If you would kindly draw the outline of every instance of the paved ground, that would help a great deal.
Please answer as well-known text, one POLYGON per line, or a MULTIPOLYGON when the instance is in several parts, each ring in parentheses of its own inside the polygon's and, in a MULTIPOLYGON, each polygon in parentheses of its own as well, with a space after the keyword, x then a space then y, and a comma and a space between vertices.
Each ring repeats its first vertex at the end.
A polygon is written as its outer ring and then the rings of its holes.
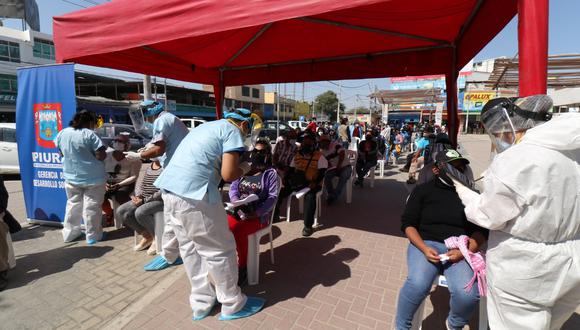
MULTIPOLYGON (((271 265, 266 254, 261 255, 260 285, 243 288, 246 294, 265 297, 268 301, 264 311, 250 318, 226 323, 218 322, 216 313, 202 322, 192 323, 188 300, 189 284, 181 267, 158 273, 144 273, 141 268, 148 258, 131 250, 133 239, 128 231, 114 232, 111 240, 95 247, 87 247, 84 242, 62 244, 59 230, 32 225, 14 236, 18 265, 10 274, 11 283, 8 289, 0 294, 0 322, 2 329, 102 328, 113 329, 170 329, 235 328, 286 329, 369 328, 392 329, 398 291, 406 277, 405 252, 407 242, 399 231, 400 216, 409 187, 404 183, 405 177, 395 168, 388 168, 384 179, 377 179, 375 188, 355 189, 352 204, 347 207, 343 204, 324 208, 321 222, 325 225, 310 238, 300 238, 302 220, 274 224, 276 265, 271 265)), ((471 159, 477 177, 486 166, 489 143, 485 136, 469 136, 462 138, 462 152, 471 159)), ((447 306, 448 290, 438 288, 429 299, 424 329, 442 329, 447 306), (437 310, 432 313, 431 300, 436 301, 437 310)), ((6 184, 11 194, 10 208, 20 220, 24 218, 21 190, 18 180, 6 184)), ((580 309, 563 329, 580 329, 580 309)), ((262 244, 262 251, 266 253, 267 245, 262 244)), ((296 213, 292 218, 301 219, 296 213)))

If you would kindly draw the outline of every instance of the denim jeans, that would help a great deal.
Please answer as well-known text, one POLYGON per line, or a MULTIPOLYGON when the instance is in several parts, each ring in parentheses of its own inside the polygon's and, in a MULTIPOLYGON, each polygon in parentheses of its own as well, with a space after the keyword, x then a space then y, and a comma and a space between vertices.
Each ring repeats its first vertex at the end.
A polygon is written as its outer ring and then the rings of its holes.
POLYGON ((327 171, 325 175, 324 182, 326 190, 328 194, 329 198, 335 199, 335 200, 339 198, 348 180, 352 174, 352 166, 348 165, 338 169, 332 169, 327 171), (339 178, 336 188, 333 187, 332 181, 335 176, 339 178))
MULTIPOLYGON (((450 295, 450 310, 447 322, 452 329, 460 329, 467 324, 477 306, 479 299, 477 280, 468 293, 464 288, 471 279, 474 273, 465 259, 457 263, 434 264, 428 261, 423 253, 413 245, 409 243, 407 255, 408 276, 399 294, 395 324, 397 330, 411 329, 413 316, 422 302, 428 295, 435 279, 442 272, 446 278, 450 295)), ((427 245, 437 250, 439 254, 446 253, 447 249, 444 243, 432 241, 424 241, 427 245)))

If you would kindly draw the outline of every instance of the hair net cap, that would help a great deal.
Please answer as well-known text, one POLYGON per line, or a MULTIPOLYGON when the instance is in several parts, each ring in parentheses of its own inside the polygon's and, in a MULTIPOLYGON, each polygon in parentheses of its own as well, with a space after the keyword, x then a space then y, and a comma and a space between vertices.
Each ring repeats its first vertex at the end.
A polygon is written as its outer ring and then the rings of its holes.
POLYGON ((139 106, 140 107, 142 111, 144 116, 147 117, 155 116, 164 111, 164 107, 162 103, 156 101, 150 100, 146 100, 142 102, 141 102, 139 106))
POLYGON ((506 119, 509 119, 511 128, 516 131, 526 130, 531 128, 550 119, 550 116, 547 115, 552 107, 552 100, 549 96, 541 94, 542 95, 534 95, 522 98, 513 99, 503 98, 497 98, 490 101, 484 106, 481 116, 482 123, 488 132, 492 134, 506 132, 504 131, 510 127, 506 125, 506 119), (534 116, 534 114, 546 114, 546 116, 534 116), (529 115, 524 114, 529 113, 529 115))

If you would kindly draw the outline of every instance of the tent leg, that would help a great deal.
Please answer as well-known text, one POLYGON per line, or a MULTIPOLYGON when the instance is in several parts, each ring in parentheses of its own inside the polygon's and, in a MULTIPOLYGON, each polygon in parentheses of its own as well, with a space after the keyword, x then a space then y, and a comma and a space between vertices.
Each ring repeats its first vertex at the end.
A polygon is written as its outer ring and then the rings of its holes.
POLYGON ((523 97, 538 94, 545 94, 547 89, 547 68, 548 46, 548 28, 549 6, 549 0, 518 0, 518 40, 519 62, 519 95, 523 97))
POLYGON ((219 82, 217 85, 213 85, 214 90, 214 94, 216 106, 216 119, 221 119, 222 117, 225 93, 225 89, 223 75, 223 71, 220 70, 220 73, 219 82))
POLYGON ((445 76, 446 85, 447 103, 448 128, 449 136, 453 146, 456 148, 458 143, 457 139, 459 130, 459 123, 457 103, 457 78, 458 74, 456 64, 457 53, 457 49, 453 46, 452 53, 453 51, 451 64, 449 70, 445 76))

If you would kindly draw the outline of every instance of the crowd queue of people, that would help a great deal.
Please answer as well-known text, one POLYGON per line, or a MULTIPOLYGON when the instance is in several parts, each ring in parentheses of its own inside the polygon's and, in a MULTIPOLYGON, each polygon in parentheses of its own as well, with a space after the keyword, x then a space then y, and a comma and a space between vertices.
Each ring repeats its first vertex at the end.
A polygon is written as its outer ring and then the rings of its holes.
MULTIPOLYGON (((220 320, 231 320, 252 315, 264 307, 265 299, 245 296, 239 288, 247 283, 248 236, 280 219, 280 207, 293 192, 304 191, 304 224, 301 234, 306 237, 313 234, 318 192, 326 191, 326 204, 331 207, 339 200, 351 178, 356 186, 364 187, 364 181, 380 160, 396 164, 405 152, 408 158, 400 171, 409 172, 407 184, 416 184, 406 202, 401 229, 410 241, 407 251, 408 276, 399 293, 395 329, 409 329, 416 311, 430 292, 435 277, 445 275, 451 295, 450 311, 445 323, 448 329, 462 329, 469 321, 481 297, 488 295, 489 324, 492 329, 558 329, 580 303, 580 138, 580 115, 569 114, 550 120, 550 97, 539 95, 520 99, 499 99, 488 102, 482 113, 482 122, 492 141, 493 161, 483 175, 482 194, 477 189, 469 161, 454 148, 444 128, 427 123, 416 125, 369 125, 344 119, 338 124, 311 122, 305 130, 291 130, 275 142, 257 138, 262 120, 246 108, 226 111, 223 119, 203 124, 189 132, 182 122, 155 101, 144 101, 141 106, 144 115, 153 124, 153 140, 144 150, 131 153, 129 136, 118 135, 111 146, 105 146, 93 131, 98 122, 95 114, 85 110, 77 112, 69 127, 60 132, 55 141, 64 157, 64 173, 68 200, 62 233, 65 243, 81 238, 81 218, 85 220, 87 245, 93 245, 104 239, 102 218, 111 223, 115 217, 144 237, 134 248, 158 255, 143 268, 154 271, 183 263, 192 287, 190 300, 194 321, 205 318, 219 301, 221 305, 220 320), (255 194, 252 202, 225 210, 221 193, 224 183, 229 183, 229 202, 240 202, 255 194), (162 247, 155 246, 156 220, 163 218, 162 247), (142 160, 151 160, 142 179, 138 181, 142 160), (111 199, 120 205, 113 214, 111 199)), ((0 225, 0 236, 7 230, 0 225)))

